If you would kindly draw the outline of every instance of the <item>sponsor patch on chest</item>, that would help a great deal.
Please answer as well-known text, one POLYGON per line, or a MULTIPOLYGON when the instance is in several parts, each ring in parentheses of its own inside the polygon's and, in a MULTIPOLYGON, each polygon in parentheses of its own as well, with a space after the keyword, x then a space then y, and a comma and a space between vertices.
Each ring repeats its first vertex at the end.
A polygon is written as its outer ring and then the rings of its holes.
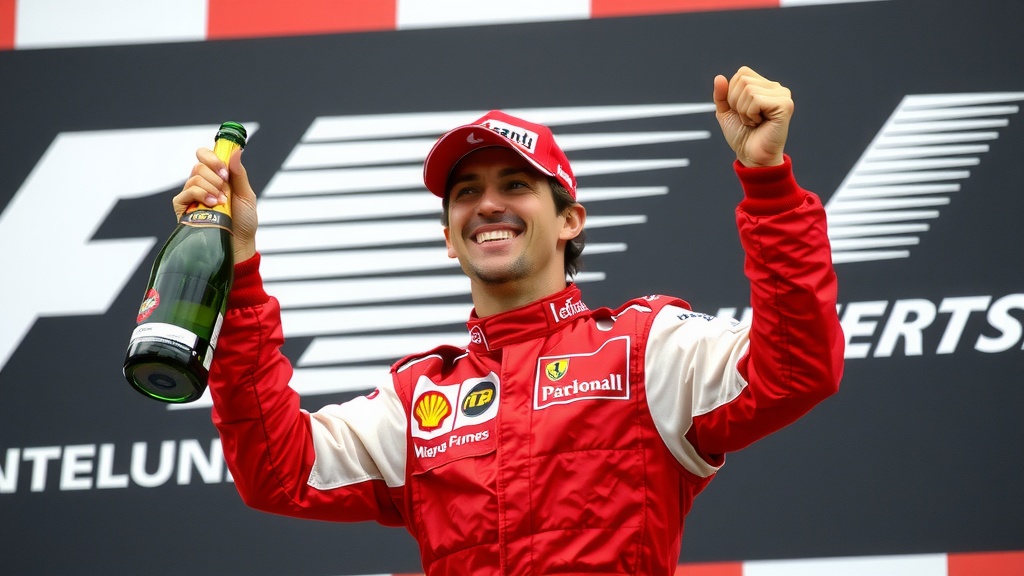
POLYGON ((438 384, 421 375, 415 387, 409 422, 414 456, 414 471, 424 471, 454 459, 486 452, 494 449, 494 420, 498 411, 500 392, 500 381, 493 372, 485 376, 448 384, 438 384))
POLYGON ((621 336, 607 340, 594 352, 539 357, 535 373, 534 410, 540 410, 556 405, 586 400, 628 400, 630 396, 629 375, 629 359, 630 349, 628 336, 621 336))

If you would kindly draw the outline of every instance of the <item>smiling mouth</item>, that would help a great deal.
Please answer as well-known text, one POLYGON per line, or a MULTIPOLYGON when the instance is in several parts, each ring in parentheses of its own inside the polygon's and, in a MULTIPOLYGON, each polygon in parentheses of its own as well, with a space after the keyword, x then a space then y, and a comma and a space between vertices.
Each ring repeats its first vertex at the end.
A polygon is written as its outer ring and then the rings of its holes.
POLYGON ((516 233, 510 230, 495 230, 493 231, 482 232, 476 235, 475 239, 476 243, 481 244, 494 241, 507 240, 515 238, 516 233))

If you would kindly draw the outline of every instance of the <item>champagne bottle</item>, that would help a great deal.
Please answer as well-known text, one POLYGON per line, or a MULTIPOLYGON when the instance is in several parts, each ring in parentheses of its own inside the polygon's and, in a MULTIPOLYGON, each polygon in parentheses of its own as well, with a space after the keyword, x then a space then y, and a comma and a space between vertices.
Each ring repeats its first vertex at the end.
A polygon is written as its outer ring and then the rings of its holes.
MULTIPOLYGON (((189 207, 155 259, 146 291, 129 344, 123 368, 126 379, 139 392, 157 400, 173 403, 191 402, 201 397, 205 389, 233 277, 233 247, 229 192, 228 201, 212 208, 196 203, 189 207)), ((215 136, 214 153, 226 163, 234 151, 245 146, 247 133, 242 124, 225 121, 215 136)))

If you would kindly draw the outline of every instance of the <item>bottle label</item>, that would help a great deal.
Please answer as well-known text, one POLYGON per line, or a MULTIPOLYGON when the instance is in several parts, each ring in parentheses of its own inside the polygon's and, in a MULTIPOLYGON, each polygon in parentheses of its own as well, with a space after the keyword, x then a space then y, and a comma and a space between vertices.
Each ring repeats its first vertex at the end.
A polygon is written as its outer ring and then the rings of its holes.
POLYGON ((156 310, 160 303, 160 298, 159 294, 155 288, 151 288, 147 293, 140 307, 137 318, 137 324, 140 324, 152 315, 152 313, 156 310))
POLYGON ((232 232, 231 216, 220 210, 216 210, 219 206, 212 209, 200 208, 191 208, 184 213, 179 221, 180 224, 198 227, 218 227, 232 232))
POLYGON ((153 322, 140 325, 135 328, 131 337, 130 344, 145 341, 169 341, 177 343, 191 350, 195 348, 199 337, 193 332, 172 324, 153 322))

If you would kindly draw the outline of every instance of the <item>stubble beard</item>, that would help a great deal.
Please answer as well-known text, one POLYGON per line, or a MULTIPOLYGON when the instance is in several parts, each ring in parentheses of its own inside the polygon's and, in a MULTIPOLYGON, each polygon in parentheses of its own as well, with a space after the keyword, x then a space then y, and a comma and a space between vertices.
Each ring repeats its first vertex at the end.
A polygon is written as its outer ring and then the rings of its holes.
POLYGON ((493 286, 515 281, 521 280, 527 277, 529 272, 529 265, 525 256, 521 254, 512 261, 509 266, 499 270, 490 270, 470 264, 470 268, 473 276, 477 278, 482 283, 493 286))

